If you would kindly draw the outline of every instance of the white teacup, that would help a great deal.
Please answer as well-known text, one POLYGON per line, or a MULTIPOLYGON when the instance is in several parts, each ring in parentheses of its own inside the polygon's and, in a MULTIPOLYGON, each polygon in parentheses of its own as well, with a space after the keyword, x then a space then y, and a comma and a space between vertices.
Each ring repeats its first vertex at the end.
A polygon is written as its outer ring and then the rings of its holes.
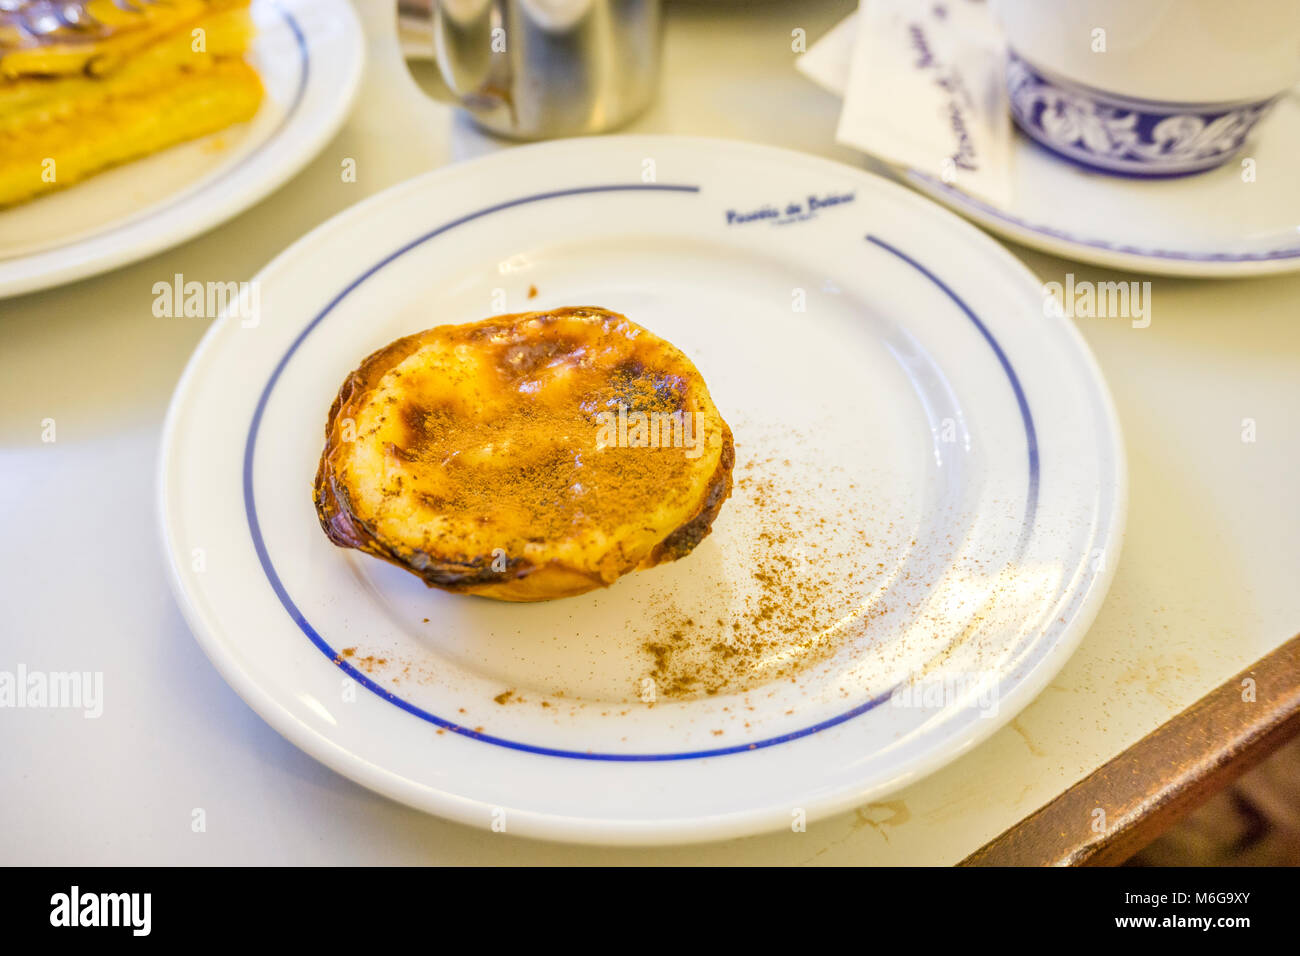
POLYGON ((1008 87, 1013 117, 1024 132, 1050 150, 1087 168, 1121 175, 1173 177, 1217 167, 1238 152, 1251 129, 1281 95, 1300 80, 1300 0, 990 0, 1008 42, 1008 87))

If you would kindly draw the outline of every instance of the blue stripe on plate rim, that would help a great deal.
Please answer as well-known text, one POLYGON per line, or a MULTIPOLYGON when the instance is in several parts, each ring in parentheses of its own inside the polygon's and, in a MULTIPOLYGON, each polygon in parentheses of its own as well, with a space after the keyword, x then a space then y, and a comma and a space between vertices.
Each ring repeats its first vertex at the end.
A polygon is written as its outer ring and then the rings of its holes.
MULTIPOLYGON (((419 236, 380 259, 348 283, 302 330, 276 365, 262 391, 252 417, 245 446, 243 484, 246 515, 255 549, 267 580, 291 619, 311 642, 351 679, 391 704, 437 727, 484 743, 537 755, 584 760, 623 762, 650 762, 698 759, 743 753, 783 744, 842 724, 879 706, 893 694, 895 687, 842 713, 802 729, 745 744, 693 751, 658 753, 623 753, 567 750, 514 741, 470 729, 426 711, 386 689, 347 662, 307 620, 288 593, 271 560, 258 521, 253 482, 253 467, 257 436, 267 404, 287 364, 304 341, 343 300, 376 273, 412 249, 463 224, 511 208, 560 197, 615 192, 646 192, 700 194, 700 186, 634 183, 577 187, 529 195, 488 206, 450 221, 419 236)), ((1039 490, 1039 462, 1036 432, 1026 396, 1008 357, 984 323, 952 288, 917 260, 879 237, 867 234, 866 241, 904 261, 947 295, 975 326, 992 349, 1011 385, 1026 432, 1029 476, 1026 516, 1016 555, 1022 553, 1033 530, 1039 490)))

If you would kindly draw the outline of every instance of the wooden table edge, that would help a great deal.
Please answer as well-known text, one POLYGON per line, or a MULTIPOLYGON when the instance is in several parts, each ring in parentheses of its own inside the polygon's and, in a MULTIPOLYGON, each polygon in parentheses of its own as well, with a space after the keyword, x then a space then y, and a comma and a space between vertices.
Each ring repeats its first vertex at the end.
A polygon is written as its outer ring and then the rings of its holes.
POLYGON ((1057 797, 962 860, 958 866, 1116 865, 1124 861, 1300 731, 1300 639, 1298 635, 1200 699, 1057 797))

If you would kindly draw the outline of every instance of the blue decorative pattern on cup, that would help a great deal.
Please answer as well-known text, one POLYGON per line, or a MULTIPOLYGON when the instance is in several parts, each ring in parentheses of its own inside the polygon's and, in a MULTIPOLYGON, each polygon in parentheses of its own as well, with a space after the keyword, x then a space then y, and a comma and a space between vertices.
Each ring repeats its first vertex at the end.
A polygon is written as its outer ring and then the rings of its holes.
POLYGON ((1108 93, 1045 74, 1014 53, 1008 52, 1007 83, 1012 114, 1019 128, 1050 151, 1087 168, 1113 174, 1146 177, 1178 176, 1208 170, 1228 161, 1240 148, 1251 130, 1278 97, 1247 103, 1223 104, 1191 104, 1142 100, 1108 93))

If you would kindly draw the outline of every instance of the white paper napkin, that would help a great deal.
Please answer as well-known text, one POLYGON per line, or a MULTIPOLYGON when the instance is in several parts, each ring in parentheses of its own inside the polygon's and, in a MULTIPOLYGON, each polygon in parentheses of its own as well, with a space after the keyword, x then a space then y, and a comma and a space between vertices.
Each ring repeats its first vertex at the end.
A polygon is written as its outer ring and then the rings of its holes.
POLYGON ((1005 87, 1005 43, 985 3, 980 0, 862 0, 858 11, 836 26, 797 61, 797 68, 820 85, 845 97, 836 139, 891 163, 914 169, 995 204, 1005 204, 1011 195, 1011 127, 1005 87))
POLYGON ((841 21, 823 36, 810 48, 796 60, 796 69, 831 93, 843 98, 849 81, 849 75, 858 29, 859 14, 855 12, 841 21))

